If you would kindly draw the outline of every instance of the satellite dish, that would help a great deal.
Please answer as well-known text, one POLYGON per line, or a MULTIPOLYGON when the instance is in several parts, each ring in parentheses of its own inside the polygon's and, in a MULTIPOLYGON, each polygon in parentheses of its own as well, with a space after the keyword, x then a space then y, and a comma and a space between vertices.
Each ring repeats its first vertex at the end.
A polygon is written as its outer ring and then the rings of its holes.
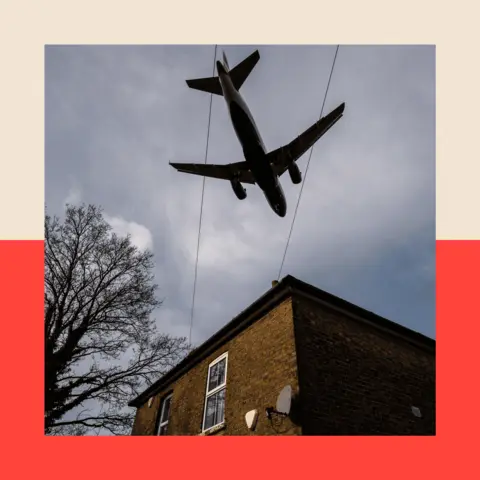
POLYGON ((278 396, 276 405, 276 409, 278 413, 283 413, 287 416, 290 412, 291 404, 292 390, 290 385, 286 385, 282 390, 278 396))
POLYGON ((266 407, 266 414, 269 419, 271 419, 271 415, 274 414, 281 416, 285 416, 285 417, 289 415, 291 406, 292 390, 290 385, 285 386, 277 397, 276 408, 272 407, 266 407))

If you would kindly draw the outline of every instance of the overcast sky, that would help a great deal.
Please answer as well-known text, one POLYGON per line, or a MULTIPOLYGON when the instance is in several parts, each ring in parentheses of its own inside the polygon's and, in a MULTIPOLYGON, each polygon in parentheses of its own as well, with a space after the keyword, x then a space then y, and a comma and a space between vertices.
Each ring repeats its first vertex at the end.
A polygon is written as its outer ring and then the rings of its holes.
MULTIPOLYGON (((347 102, 344 117, 315 145, 282 277, 289 274, 428 336, 435 337, 435 47, 400 47, 340 46, 324 111, 324 115, 343 102, 347 102)), ((204 162, 210 94, 189 89, 184 80, 212 75, 214 46, 70 46, 46 48, 46 202, 49 213, 61 215, 66 201, 101 204, 113 228, 122 233, 130 232, 139 247, 150 247, 155 255, 157 284, 164 303, 155 315, 161 331, 188 337, 202 184, 201 177, 178 173, 167 162, 204 162)), ((301 185, 292 185, 288 173, 280 179, 287 198, 288 215, 281 219, 271 210, 258 186, 247 186, 248 199, 239 202, 227 181, 206 179, 194 325, 192 342, 200 344, 270 288, 272 279, 276 280, 301 185)), ((240 91, 248 104, 269 151, 287 143, 318 119, 336 46, 218 46, 217 55, 225 48, 231 68, 258 47, 261 59, 240 91)), ((229 163, 243 160, 241 148, 231 125, 223 98, 214 96, 208 163, 229 163)), ((309 153, 297 162, 304 174, 309 153)))

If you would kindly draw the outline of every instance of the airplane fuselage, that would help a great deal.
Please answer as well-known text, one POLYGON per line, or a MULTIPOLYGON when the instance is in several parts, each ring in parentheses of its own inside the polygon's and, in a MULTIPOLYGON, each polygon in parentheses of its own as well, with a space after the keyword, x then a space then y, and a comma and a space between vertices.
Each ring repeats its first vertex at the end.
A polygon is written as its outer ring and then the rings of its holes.
POLYGON ((234 86, 228 73, 221 62, 217 60, 217 67, 219 79, 235 133, 242 147, 245 159, 252 174, 256 182, 263 192, 271 208, 281 217, 286 216, 286 199, 278 177, 275 173, 267 158, 267 152, 265 146, 252 115, 246 103, 239 92, 234 86))

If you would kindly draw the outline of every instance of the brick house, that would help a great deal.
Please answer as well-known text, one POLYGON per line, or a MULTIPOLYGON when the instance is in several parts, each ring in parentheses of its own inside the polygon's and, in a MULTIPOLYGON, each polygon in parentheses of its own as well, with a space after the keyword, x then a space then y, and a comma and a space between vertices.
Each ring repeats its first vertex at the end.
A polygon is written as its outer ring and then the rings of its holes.
POLYGON ((129 404, 137 409, 132 435, 435 435, 435 340, 392 322, 290 276, 286 277, 191 353, 187 357, 129 404), (278 393, 286 386, 292 387, 291 413, 286 417, 274 415, 267 419, 266 408, 275 406, 278 393), (246 413, 255 410, 257 414, 253 431, 248 428, 245 419, 246 413))

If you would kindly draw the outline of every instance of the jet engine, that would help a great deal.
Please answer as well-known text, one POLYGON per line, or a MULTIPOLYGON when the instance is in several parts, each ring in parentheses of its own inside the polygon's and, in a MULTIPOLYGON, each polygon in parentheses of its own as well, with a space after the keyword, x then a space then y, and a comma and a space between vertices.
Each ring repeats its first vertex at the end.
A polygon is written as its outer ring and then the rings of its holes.
POLYGON ((302 176, 300 171, 296 163, 293 163, 289 165, 288 169, 291 180, 293 184, 297 184, 301 183, 302 179, 302 176))
POLYGON ((232 188, 234 192, 238 199, 242 200, 246 198, 247 194, 245 189, 239 181, 238 179, 232 179, 231 182, 232 188))

